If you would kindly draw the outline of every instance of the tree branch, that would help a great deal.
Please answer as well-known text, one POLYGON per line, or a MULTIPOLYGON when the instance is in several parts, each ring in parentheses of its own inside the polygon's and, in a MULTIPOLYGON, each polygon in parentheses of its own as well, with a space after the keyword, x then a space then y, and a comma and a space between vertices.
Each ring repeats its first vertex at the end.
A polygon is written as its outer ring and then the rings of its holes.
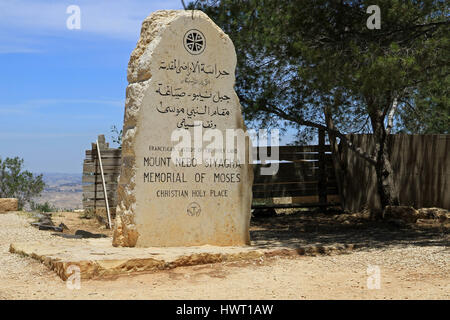
POLYGON ((372 165, 376 165, 376 157, 370 155, 359 147, 355 145, 348 139, 346 135, 335 129, 307 120, 290 115, 281 109, 274 106, 270 106, 269 108, 265 107, 259 108, 267 112, 272 113, 286 120, 294 122, 303 125, 316 128, 325 130, 329 134, 339 138, 347 147, 353 151, 359 156, 367 161, 372 165))
POLYGON ((398 106, 398 100, 396 96, 393 101, 392 105, 388 114, 388 120, 386 129, 386 133, 389 135, 390 134, 393 127, 393 121, 396 110, 398 106))

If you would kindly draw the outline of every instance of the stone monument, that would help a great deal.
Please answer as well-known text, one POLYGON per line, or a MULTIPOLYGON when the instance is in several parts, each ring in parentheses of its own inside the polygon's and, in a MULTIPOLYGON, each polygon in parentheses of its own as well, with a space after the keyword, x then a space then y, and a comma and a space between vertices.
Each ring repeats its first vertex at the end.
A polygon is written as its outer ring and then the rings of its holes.
POLYGON ((118 188, 118 201, 113 241, 113 246, 143 247, 194 246, 207 244, 221 246, 248 245, 253 176, 252 166, 249 162, 249 138, 245 139, 245 162, 241 159, 227 160, 227 154, 242 152, 224 148, 227 142, 219 143, 220 137, 226 137, 226 132, 244 132, 245 128, 238 98, 234 90, 236 55, 232 40, 202 11, 165 10, 154 12, 143 21, 139 42, 129 58, 122 149, 122 164, 118 188), (180 144, 186 135, 194 138, 192 144, 180 144), (213 150, 224 150, 223 158, 213 150))

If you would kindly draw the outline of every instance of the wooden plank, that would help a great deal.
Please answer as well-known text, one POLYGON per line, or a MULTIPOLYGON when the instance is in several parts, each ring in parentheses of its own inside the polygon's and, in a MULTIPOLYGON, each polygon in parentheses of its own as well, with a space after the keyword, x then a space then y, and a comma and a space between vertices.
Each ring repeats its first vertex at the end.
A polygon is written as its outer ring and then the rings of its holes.
MULTIPOLYGON (((95 173, 96 171, 96 165, 92 163, 84 163, 83 166, 83 173, 95 173)), ((103 165, 104 172, 107 173, 112 173, 119 172, 121 167, 120 165, 116 165, 108 166, 103 165)), ((99 171, 98 165, 97 167, 97 171, 99 171)))
MULTIPOLYGON (((102 154, 102 160, 105 159, 121 159, 121 156, 112 156, 108 155, 104 156, 102 154)), ((90 156, 86 156, 85 159, 90 161, 94 161, 98 159, 98 157, 92 156, 94 157, 90 156)))
MULTIPOLYGON (((319 181, 319 175, 318 170, 312 171, 314 170, 304 170, 306 171, 284 173, 275 175, 262 175, 254 174, 254 184, 273 183, 295 182, 299 182, 303 181, 307 182, 312 181, 319 181)), ((330 174, 330 180, 334 180, 334 175, 332 175, 332 169, 326 169, 330 174)))
MULTIPOLYGON (((103 198, 102 200, 98 199, 97 200, 95 203, 94 200, 83 200, 82 204, 84 209, 89 208, 102 208, 106 209, 105 201, 103 198)), ((108 199, 109 201, 110 208, 112 211, 113 207, 115 209, 117 205, 117 203, 114 199, 114 201, 112 201, 108 199)))
MULTIPOLYGON (((318 165, 319 160, 320 162, 319 156, 317 156, 317 160, 299 159, 290 159, 292 160, 284 159, 280 159, 280 161, 284 161, 301 162, 309 162, 314 161, 318 165)), ((327 166, 332 166, 333 164, 333 159, 331 154, 325 153, 324 159, 327 166)))
MULTIPOLYGON (((319 191, 317 181, 307 183, 303 182, 295 183, 265 184, 261 184, 253 185, 252 190, 259 193, 262 192, 277 192, 281 191, 300 190, 313 190, 319 191)), ((335 182, 327 186, 327 190, 330 189, 334 189, 338 187, 335 182)))
MULTIPOLYGON (((305 190, 299 189, 297 190, 289 190, 275 191, 267 190, 263 192, 259 191, 255 192, 253 192, 253 197, 256 198, 263 198, 284 197, 290 197, 309 196, 318 195, 318 190, 310 189, 312 190, 305 190)), ((334 188, 330 188, 327 192, 327 193, 332 194, 337 194, 337 190, 334 188)))
POLYGON ((259 175, 254 177, 254 184, 263 184, 278 183, 299 182, 310 182, 312 181, 317 182, 319 176, 311 174, 307 175, 297 174, 298 175, 285 176, 279 175, 267 176, 263 176, 259 175))
MULTIPOLYGON (((93 191, 91 191, 83 192, 82 197, 84 199, 104 199, 103 192, 103 190, 97 190, 97 192, 93 191)), ((108 198, 111 199, 116 198, 117 194, 116 190, 107 190, 108 198)))
MULTIPOLYGON (((279 153, 278 158, 275 160, 284 161, 308 161, 310 160, 315 161, 319 161, 319 153, 279 153)), ((331 154, 326 153, 325 156, 326 159, 331 159, 331 154)), ((258 156, 257 160, 261 160, 259 153, 258 156)), ((272 157, 269 154, 268 158, 272 157)))
MULTIPOLYGON (((104 173, 107 174, 120 174, 120 166, 117 166, 113 167, 109 167, 106 169, 104 169, 104 173)), ((97 170, 97 173, 96 170, 92 167, 84 167, 83 165, 83 175, 86 175, 99 174, 97 170)))
MULTIPOLYGON (((104 199, 100 200, 100 199, 95 200, 91 199, 88 200, 82 200, 82 203, 84 207, 92 206, 99 207, 106 207, 104 199)), ((110 201, 111 207, 115 206, 117 205, 117 201, 114 199, 110 201)))
MULTIPOLYGON (((121 155, 104 155, 102 153, 102 159, 120 159, 121 157, 121 155)), ((86 155, 86 159, 91 161, 97 159, 99 158, 95 156, 94 156, 86 155)))
POLYGON ((252 209, 277 208, 281 209, 282 208, 308 208, 323 207, 327 207, 338 206, 341 204, 337 203, 332 203, 334 202, 330 203, 300 203, 280 204, 273 204, 253 205, 251 207, 252 209))
MULTIPOLYGON (((102 158, 107 157, 121 157, 121 149, 107 149, 105 150, 101 150, 101 152, 102 158)), ((87 155, 85 156, 92 156, 97 157, 96 151, 93 152, 92 150, 86 150, 85 154, 87 155)))
POLYGON ((252 189, 254 193, 279 193, 281 194, 285 192, 296 191, 313 191, 317 194, 317 183, 297 183, 295 184, 274 184, 266 185, 268 184, 260 185, 253 185, 252 189))
MULTIPOLYGON (((93 207, 95 206, 97 208, 106 208, 106 205, 104 200, 98 200, 96 201, 92 200, 88 200, 84 201, 83 199, 82 203, 84 208, 93 207)), ((115 207, 117 204, 115 200, 114 201, 110 201, 110 205, 111 207, 115 207)))
MULTIPOLYGON (((261 186, 265 186, 268 188, 281 188, 281 186, 285 186, 285 188, 290 188, 293 186, 311 186, 317 189, 318 189, 318 180, 314 180, 310 181, 295 181, 285 182, 287 181, 280 182, 258 183, 254 183, 253 185, 253 189, 259 189, 264 188, 261 186)), ((327 187, 330 188, 336 188, 337 184, 336 180, 331 180, 327 182, 327 187)))
MULTIPOLYGON (((106 166, 120 166, 121 164, 121 158, 108 158, 103 160, 103 165, 106 166)), ((84 162, 84 164, 91 164, 95 165, 95 160, 89 159, 85 159, 84 162)))
POLYGON ((251 203, 257 204, 276 203, 281 204, 302 203, 318 203, 318 195, 311 195, 313 196, 309 196, 287 197, 283 197, 263 198, 259 198, 253 197, 253 202, 251 203))
MULTIPOLYGON (((318 169, 319 167, 319 161, 301 161, 299 162, 291 161, 289 162, 279 162, 279 167, 291 167, 291 170, 296 170, 310 168, 314 168, 318 169)), ((253 167, 269 167, 269 163, 265 164, 255 163, 257 164, 253 164, 253 167)), ((332 163, 333 162, 327 162, 326 160, 326 167, 331 169, 333 168, 332 163)))
MULTIPOLYGON (((307 145, 303 146, 279 146, 279 152, 291 153, 306 152, 318 152, 319 150, 319 145, 307 145)), ((329 144, 324 146, 326 152, 331 152, 331 148, 329 144)), ((260 147, 255 147, 252 149, 257 149, 255 150, 259 151, 258 148, 260 147)), ((269 146, 267 149, 269 153, 271 149, 269 146)))
MULTIPOLYGON (((255 181, 264 181, 273 179, 278 180, 286 178, 286 181, 298 181, 303 179, 304 177, 309 176, 317 175, 319 172, 319 167, 314 164, 302 162, 293 162, 289 163, 278 163, 278 170, 275 175, 261 175, 260 167, 269 167, 269 165, 265 165, 257 164, 253 165, 255 181), (275 178, 269 178, 273 176, 275 178)), ((334 169, 331 167, 327 167, 328 172, 334 169)))
MULTIPOLYGON (((94 183, 94 182, 98 183, 102 183, 102 180, 100 175, 83 175, 82 178, 82 183, 94 183)), ((105 174, 105 182, 109 183, 113 182, 117 182, 119 175, 117 174, 105 174)))
MULTIPOLYGON (((257 198, 253 197, 253 204, 257 205, 271 203, 282 204, 293 204, 300 203, 298 204, 311 203, 318 203, 318 195, 313 195, 311 196, 288 197, 259 198, 257 198)), ((328 203, 340 203, 340 199, 339 195, 328 195, 328 203)))
MULTIPOLYGON (((293 162, 286 162, 278 163, 278 172, 286 170, 289 171, 289 170, 292 172, 298 170, 313 169, 318 168, 318 162, 316 161, 314 162, 297 162, 299 163, 293 162)), ((253 164, 254 171, 261 167, 270 167, 270 164, 264 164, 266 165, 260 164, 253 164)))
POLYGON ((317 191, 311 190, 303 190, 297 191, 291 190, 287 191, 288 190, 281 192, 268 192, 270 191, 264 192, 253 192, 253 197, 258 198, 264 198, 283 197, 306 196, 317 195, 317 191))
MULTIPOLYGON (((101 183, 99 184, 91 184, 83 185, 82 188, 83 192, 95 192, 96 189, 99 193, 103 192, 103 188, 101 183)), ((110 184, 106 184, 106 190, 109 191, 113 191, 117 190, 117 183, 108 183, 110 184)))

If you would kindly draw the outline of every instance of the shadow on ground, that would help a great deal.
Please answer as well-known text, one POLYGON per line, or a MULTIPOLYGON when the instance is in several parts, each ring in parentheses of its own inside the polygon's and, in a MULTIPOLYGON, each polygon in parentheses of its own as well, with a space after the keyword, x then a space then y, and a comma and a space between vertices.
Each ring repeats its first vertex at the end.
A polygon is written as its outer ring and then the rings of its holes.
POLYGON ((301 246, 316 245, 351 244, 360 249, 365 249, 414 246, 441 246, 446 247, 450 246, 449 227, 448 223, 444 225, 438 222, 407 224, 401 224, 389 222, 377 222, 362 218, 344 219, 339 215, 334 215, 308 212, 310 213, 296 213, 288 215, 280 215, 273 217, 258 217, 252 218, 250 230, 252 245, 256 247, 263 247, 267 245, 297 247, 301 246))

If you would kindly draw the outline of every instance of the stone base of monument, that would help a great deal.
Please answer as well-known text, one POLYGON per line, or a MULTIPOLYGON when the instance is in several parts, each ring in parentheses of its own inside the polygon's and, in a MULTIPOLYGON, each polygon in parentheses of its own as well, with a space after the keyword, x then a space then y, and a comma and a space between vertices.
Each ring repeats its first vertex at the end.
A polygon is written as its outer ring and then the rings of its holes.
POLYGON ((91 239, 87 240, 59 239, 52 242, 33 242, 11 243, 9 252, 33 258, 43 263, 52 270, 56 272, 61 279, 66 280, 74 273, 75 266, 79 267, 81 279, 93 279, 108 278, 113 276, 135 274, 143 272, 151 272, 185 266, 190 266, 223 262, 263 259, 267 257, 282 256, 332 254, 346 253, 354 249, 353 245, 316 246, 296 247, 291 246, 265 245, 237 247, 200 246, 198 247, 134 248, 112 247, 110 238, 105 239, 91 239))

